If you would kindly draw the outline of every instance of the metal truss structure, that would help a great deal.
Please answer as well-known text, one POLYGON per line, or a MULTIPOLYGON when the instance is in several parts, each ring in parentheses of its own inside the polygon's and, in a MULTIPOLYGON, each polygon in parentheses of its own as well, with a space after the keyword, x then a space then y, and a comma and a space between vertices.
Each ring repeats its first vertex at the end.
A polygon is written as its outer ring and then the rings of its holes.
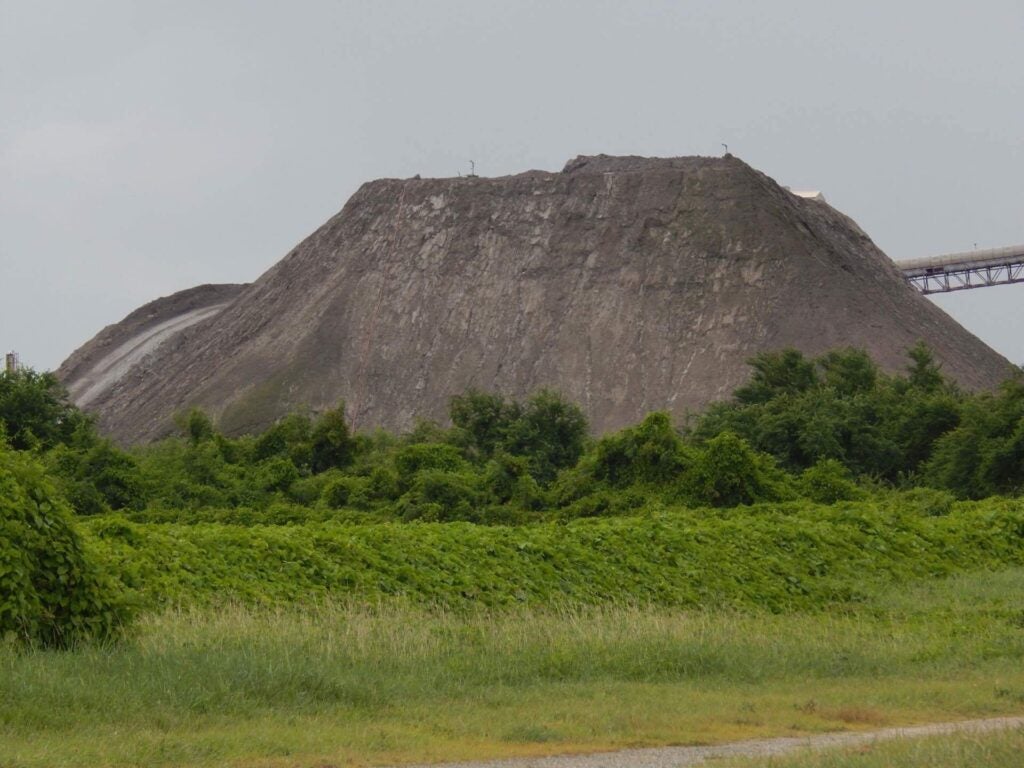
POLYGON ((1024 245, 993 249, 958 253, 935 257, 897 262, 906 279, 923 294, 941 293, 1007 284, 1024 282, 1024 245))

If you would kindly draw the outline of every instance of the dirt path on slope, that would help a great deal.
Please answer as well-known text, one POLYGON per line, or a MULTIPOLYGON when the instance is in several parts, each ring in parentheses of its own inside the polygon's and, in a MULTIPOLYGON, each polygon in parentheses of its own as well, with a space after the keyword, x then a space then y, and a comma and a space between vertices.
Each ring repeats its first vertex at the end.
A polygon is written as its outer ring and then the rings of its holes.
MULTIPOLYGON (((805 749, 818 750, 871 743, 875 741, 963 733, 980 733, 1024 727, 1024 717, 1000 717, 905 727, 896 727, 864 732, 837 732, 801 737, 785 737, 734 742, 711 746, 695 746, 628 749, 605 753, 504 759, 489 761, 437 764, 432 768, 678 768, 702 765, 707 761, 720 758, 770 757, 805 749)), ((407 768, 426 768, 426 765, 407 768)))

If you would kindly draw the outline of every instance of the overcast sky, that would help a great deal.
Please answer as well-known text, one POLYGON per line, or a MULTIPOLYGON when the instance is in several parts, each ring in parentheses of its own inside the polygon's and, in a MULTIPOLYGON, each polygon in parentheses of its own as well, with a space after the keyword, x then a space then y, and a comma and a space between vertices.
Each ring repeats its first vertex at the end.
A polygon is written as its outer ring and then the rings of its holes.
MULTIPOLYGON (((79 345, 147 300, 199 283, 252 281, 341 206, 362 181, 385 176, 449 176, 467 172, 472 158, 480 175, 502 175, 534 168, 556 170, 576 154, 715 155, 726 141, 732 152, 787 186, 822 189, 831 203, 852 217, 895 259, 1024 242, 1024 3, 1019 0, 843 2, 651 2, 323 1, 257 2, 0 0, 0 343, 40 370, 55 367, 79 345)), ((1014 362, 1024 363, 1024 284, 945 295, 938 303, 1014 362)))

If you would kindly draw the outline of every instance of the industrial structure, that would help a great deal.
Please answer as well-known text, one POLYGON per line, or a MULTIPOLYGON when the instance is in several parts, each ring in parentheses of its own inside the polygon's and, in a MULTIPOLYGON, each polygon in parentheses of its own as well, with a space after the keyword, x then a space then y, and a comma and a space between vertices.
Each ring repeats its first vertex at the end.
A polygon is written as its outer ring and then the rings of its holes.
POLYGON ((924 294, 940 293, 1007 284, 1024 282, 1024 245, 956 253, 933 257, 896 262, 898 266, 911 284, 924 294))
POLYGON ((11 351, 5 354, 5 372, 9 374, 14 373, 21 369, 20 359, 18 353, 14 351, 11 351))

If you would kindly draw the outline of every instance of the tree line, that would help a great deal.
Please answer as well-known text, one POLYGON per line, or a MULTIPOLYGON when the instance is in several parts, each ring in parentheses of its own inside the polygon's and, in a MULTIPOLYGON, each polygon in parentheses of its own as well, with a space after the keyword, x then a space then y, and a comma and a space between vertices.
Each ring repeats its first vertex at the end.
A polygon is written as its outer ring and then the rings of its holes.
POLYGON ((1024 379, 1011 377, 994 393, 968 393, 944 376, 928 348, 921 343, 909 350, 906 371, 889 376, 862 350, 842 348, 812 359, 793 349, 760 354, 750 360, 751 377, 728 401, 715 404, 687 425, 674 424, 667 413, 651 413, 638 425, 592 439, 581 408, 556 393, 544 390, 521 402, 493 393, 470 391, 450 399, 450 427, 423 421, 406 434, 351 433, 341 405, 324 413, 293 412, 260 434, 233 437, 222 434, 207 415, 196 408, 177 417, 177 434, 146 446, 123 450, 98 432, 94 419, 73 406, 53 374, 21 371, 0 376, 0 424, 7 446, 37 456, 78 515, 119 511, 138 516, 174 518, 202 509, 245 510, 255 519, 272 509, 278 517, 301 519, 306 509, 327 516, 344 509, 352 518, 450 520, 513 524, 534 519, 623 513, 654 496, 672 504, 721 507, 800 498, 829 503, 888 489, 930 488, 968 499, 1018 494, 1024 486, 1024 379))

